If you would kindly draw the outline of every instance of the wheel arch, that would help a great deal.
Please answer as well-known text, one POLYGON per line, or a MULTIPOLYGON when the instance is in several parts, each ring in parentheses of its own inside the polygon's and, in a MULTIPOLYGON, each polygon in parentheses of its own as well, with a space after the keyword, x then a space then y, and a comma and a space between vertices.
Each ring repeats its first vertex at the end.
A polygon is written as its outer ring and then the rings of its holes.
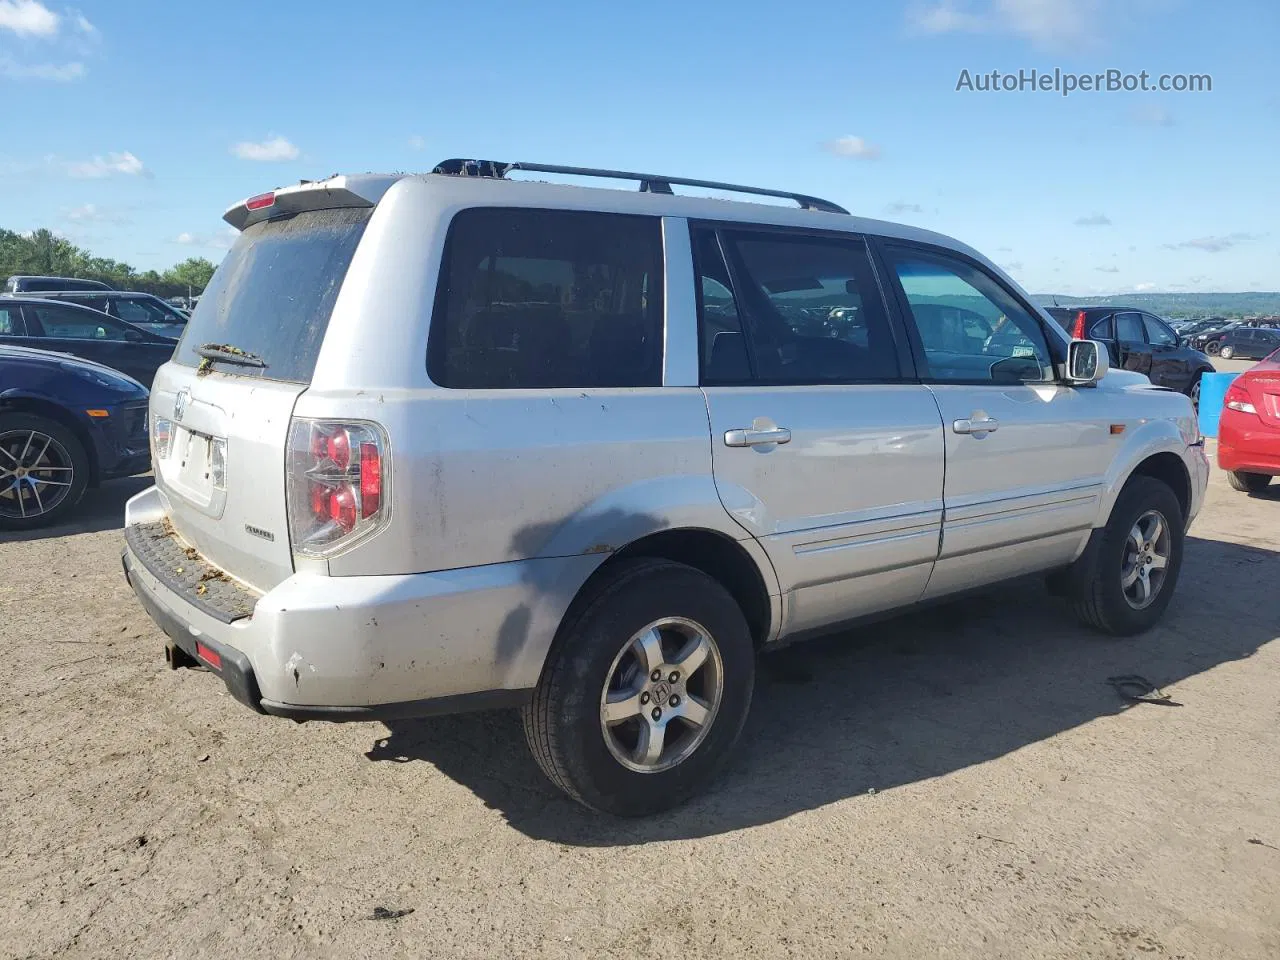
POLYGON ((737 540, 720 531, 697 527, 681 527, 656 531, 637 538, 612 553, 592 574, 582 586, 566 611, 564 621, 572 617, 581 604, 589 601, 600 584, 608 580, 622 562, 639 558, 665 559, 690 566, 710 576, 726 588, 738 604, 747 620, 756 648, 762 647, 775 638, 781 621, 780 601, 776 578, 772 566, 760 545, 753 540, 737 540))
POLYGON ((1106 476, 1103 495, 1094 524, 1095 529, 1105 526, 1120 494, 1134 476, 1147 476, 1159 480, 1172 490, 1182 510, 1184 521, 1189 521, 1199 507, 1200 498, 1187 458, 1187 442, 1177 421, 1162 418, 1149 420, 1134 432, 1125 455, 1116 458, 1106 476))

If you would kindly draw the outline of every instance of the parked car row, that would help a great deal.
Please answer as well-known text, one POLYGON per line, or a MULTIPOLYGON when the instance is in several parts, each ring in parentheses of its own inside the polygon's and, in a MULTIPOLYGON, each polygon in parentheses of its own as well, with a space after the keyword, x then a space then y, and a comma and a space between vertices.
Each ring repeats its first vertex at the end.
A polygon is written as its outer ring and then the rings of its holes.
POLYGON ((0 344, 51 350, 74 355, 119 371, 149 387, 158 368, 172 356, 178 337, 161 335, 79 304, 31 296, 0 296, 0 344))

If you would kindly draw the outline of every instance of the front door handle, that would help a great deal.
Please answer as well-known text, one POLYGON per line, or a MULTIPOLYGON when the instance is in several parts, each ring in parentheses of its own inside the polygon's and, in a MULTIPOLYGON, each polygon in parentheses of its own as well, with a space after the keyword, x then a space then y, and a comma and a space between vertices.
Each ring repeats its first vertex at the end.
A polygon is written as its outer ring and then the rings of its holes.
POLYGON ((978 419, 958 419, 953 422, 953 431, 957 434, 982 436, 997 431, 1000 422, 994 418, 986 417, 978 419))
POLYGON ((724 439, 726 446, 733 447, 745 447, 769 444, 784 444, 791 441, 791 430, 781 427, 775 427, 767 429, 732 429, 725 432, 724 439))

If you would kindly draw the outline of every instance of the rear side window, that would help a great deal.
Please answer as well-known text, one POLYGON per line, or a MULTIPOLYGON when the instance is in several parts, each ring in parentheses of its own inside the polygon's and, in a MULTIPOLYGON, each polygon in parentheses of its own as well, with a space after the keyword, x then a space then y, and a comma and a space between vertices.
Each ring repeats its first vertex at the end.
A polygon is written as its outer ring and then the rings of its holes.
POLYGON ((1124 312, 1116 315, 1116 339, 1122 342, 1131 343, 1145 343, 1145 334, 1141 315, 1135 312, 1124 312))
POLYGON ((227 346, 261 357, 266 367, 218 367, 236 375, 306 383, 310 382, 338 293, 373 208, 351 208, 306 212, 252 225, 244 230, 215 273, 184 330, 174 360, 197 367, 202 359, 196 352, 202 345, 227 346))
POLYGON ((428 372, 435 384, 450 388, 495 389, 574 387, 631 387, 660 385, 662 368, 662 249, 659 219, 606 213, 495 208, 476 208, 458 213, 449 228, 429 341, 428 372))
MULTIPOLYGON (((749 347, 747 352, 751 382, 779 384, 820 384, 893 381, 901 378, 895 345, 863 239, 735 228, 723 231, 720 238, 733 269, 738 309, 742 312, 749 347)), ((706 266, 714 262, 703 240, 695 238, 695 251, 700 273, 703 322, 703 382, 731 384, 746 380, 725 364, 726 348, 734 346, 737 337, 718 331, 711 322, 718 302, 706 266)))

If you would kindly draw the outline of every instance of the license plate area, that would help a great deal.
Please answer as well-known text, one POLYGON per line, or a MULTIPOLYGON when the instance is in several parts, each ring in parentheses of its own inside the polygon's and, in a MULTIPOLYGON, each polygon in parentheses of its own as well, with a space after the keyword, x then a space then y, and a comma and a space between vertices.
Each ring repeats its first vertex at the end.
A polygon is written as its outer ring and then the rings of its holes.
POLYGON ((167 489, 209 516, 220 517, 226 498, 227 469, 226 458, 226 440, 175 424, 171 447, 168 457, 160 464, 167 489))

